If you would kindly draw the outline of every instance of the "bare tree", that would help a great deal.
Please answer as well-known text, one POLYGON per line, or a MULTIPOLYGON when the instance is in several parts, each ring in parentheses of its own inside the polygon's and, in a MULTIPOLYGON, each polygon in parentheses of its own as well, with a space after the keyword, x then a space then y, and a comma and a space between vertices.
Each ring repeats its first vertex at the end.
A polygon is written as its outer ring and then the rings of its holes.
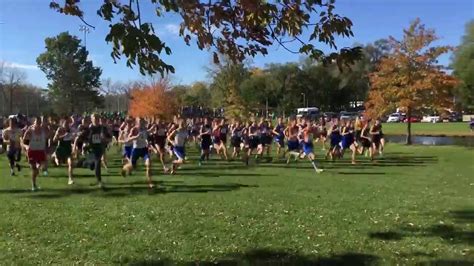
POLYGON ((13 112, 13 104, 15 100, 15 92, 21 84, 23 84, 26 79, 26 74, 17 68, 10 67, 4 62, 0 62, 0 89, 2 97, 3 103, 3 108, 2 112, 5 113, 5 107, 8 103, 9 108, 8 111, 11 115, 13 112))

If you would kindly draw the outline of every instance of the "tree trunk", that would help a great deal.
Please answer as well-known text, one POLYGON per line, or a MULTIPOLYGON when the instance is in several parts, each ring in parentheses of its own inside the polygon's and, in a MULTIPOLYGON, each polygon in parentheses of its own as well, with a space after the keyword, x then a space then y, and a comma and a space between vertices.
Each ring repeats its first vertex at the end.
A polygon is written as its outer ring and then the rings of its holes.
POLYGON ((411 110, 409 107, 407 110, 407 132, 406 141, 406 145, 410 145, 412 144, 411 133, 411 110))

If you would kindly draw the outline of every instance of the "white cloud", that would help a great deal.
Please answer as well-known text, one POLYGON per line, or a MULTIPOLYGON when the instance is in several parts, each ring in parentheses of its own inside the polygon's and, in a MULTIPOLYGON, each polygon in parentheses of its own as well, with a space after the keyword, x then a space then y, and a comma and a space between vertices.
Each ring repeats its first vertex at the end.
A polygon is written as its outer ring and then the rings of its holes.
POLYGON ((176 24, 166 24, 165 27, 166 31, 171 34, 176 35, 178 35, 179 34, 180 26, 176 24))
POLYGON ((38 66, 37 65, 25 64, 18 63, 12 62, 8 62, 2 61, 1 63, 3 63, 5 67, 10 68, 15 68, 31 70, 39 70, 38 66))

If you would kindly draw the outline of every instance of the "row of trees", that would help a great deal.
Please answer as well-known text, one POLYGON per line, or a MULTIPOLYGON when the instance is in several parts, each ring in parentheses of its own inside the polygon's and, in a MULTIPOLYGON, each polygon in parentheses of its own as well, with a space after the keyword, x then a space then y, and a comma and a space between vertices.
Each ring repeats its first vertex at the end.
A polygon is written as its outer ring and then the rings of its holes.
POLYGON ((26 83, 26 74, 18 69, 10 66, 4 62, 0 62, 0 116, 16 113, 22 113, 30 115, 37 115, 46 112, 48 112, 47 97, 45 90, 36 86, 26 83))
POLYGON ((294 112, 295 108, 307 106, 317 106, 325 110, 337 111, 350 109, 361 103, 366 99, 369 88, 368 73, 373 70, 378 62, 388 51, 387 40, 380 40, 363 47, 362 58, 350 66, 341 68, 336 64, 324 64, 308 58, 303 58, 300 62, 281 64, 270 64, 262 68, 256 68, 244 63, 238 64, 221 58, 220 63, 207 70, 210 78, 209 83, 197 82, 189 86, 177 86, 173 88, 178 98, 179 104, 185 106, 198 106, 216 108, 225 107, 229 115, 244 116, 254 112, 264 113, 267 109, 279 114, 289 114, 294 112))

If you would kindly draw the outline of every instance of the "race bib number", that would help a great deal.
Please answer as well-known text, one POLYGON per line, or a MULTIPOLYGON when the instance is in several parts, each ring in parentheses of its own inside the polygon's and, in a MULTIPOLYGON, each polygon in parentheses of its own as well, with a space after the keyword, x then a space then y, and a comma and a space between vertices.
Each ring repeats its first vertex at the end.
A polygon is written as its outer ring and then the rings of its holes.
POLYGON ((92 137, 92 143, 95 144, 100 144, 101 142, 101 138, 100 134, 93 134, 92 137))

